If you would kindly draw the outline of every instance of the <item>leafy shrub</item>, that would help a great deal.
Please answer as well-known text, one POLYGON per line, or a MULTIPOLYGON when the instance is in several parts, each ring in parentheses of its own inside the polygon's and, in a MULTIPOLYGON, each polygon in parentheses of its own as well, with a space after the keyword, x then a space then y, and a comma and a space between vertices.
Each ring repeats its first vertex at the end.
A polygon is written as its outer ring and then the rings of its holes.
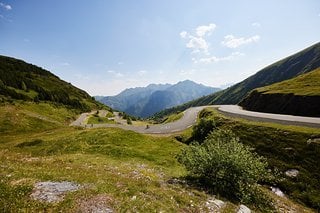
POLYGON ((227 197, 238 200, 245 203, 259 203, 266 208, 269 208, 271 204, 270 199, 266 199, 266 196, 263 196, 262 192, 258 190, 258 182, 263 180, 266 175, 267 177, 267 163, 265 159, 252 152, 250 148, 240 143, 238 138, 230 131, 226 130, 218 130, 209 134, 206 140, 200 146, 198 143, 194 143, 183 149, 181 153, 177 157, 179 162, 183 164, 192 176, 196 177, 202 180, 215 191, 227 197))
POLYGON ((212 130, 216 128, 216 125, 214 120, 210 119, 201 118, 201 119, 198 124, 193 127, 192 138, 192 139, 197 141, 201 144, 212 130))

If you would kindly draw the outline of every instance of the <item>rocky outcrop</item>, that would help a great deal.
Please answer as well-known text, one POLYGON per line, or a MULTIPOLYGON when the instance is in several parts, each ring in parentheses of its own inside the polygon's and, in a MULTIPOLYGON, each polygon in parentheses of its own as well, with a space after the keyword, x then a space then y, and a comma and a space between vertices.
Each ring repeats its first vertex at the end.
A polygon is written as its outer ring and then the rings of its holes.
POLYGON ((254 111, 271 113, 282 114, 296 115, 301 116, 320 117, 320 96, 302 96, 291 94, 275 94, 261 93, 256 90, 254 90, 238 104, 247 110, 254 111))

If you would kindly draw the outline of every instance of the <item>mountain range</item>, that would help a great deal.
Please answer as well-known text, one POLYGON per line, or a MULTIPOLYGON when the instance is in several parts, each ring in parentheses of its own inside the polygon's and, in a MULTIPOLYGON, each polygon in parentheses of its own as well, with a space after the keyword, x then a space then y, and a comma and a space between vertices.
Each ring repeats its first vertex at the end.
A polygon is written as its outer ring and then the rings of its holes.
POLYGON ((299 52, 281 60, 266 67, 259 71, 255 74, 240 82, 224 90, 218 92, 189 102, 179 106, 173 108, 167 109, 156 114, 155 117, 161 117, 172 113, 178 111, 182 111, 190 107, 195 106, 218 104, 238 104, 241 100, 247 96, 250 91, 257 88, 262 87, 293 78, 302 74, 307 73, 320 67, 320 43, 317 43, 299 52))
POLYGON ((127 89, 115 96, 108 96, 104 97, 98 96, 94 98, 100 102, 109 106, 114 109, 125 112, 131 115, 144 118, 152 115, 155 113, 167 108, 175 106, 206 95, 211 94, 220 90, 219 88, 215 88, 202 85, 189 80, 185 80, 173 85, 169 84, 151 84, 146 87, 140 87, 127 89))

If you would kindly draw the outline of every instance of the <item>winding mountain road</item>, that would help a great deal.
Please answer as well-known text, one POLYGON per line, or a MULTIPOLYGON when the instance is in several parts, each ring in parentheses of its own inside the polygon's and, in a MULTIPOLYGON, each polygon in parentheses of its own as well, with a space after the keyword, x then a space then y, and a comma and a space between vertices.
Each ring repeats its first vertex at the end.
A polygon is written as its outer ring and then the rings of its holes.
POLYGON ((240 106, 234 105, 213 105, 207 106, 192 107, 184 111, 184 116, 180 119, 176 121, 166 124, 150 125, 148 129, 144 126, 127 125, 123 123, 119 124, 85 124, 85 121, 89 115, 93 113, 85 113, 81 114, 79 118, 75 121, 70 124, 72 126, 80 126, 88 128, 93 128, 112 127, 121 128, 127 130, 131 130, 139 133, 148 134, 169 134, 182 131, 192 126, 196 123, 198 113, 205 108, 211 107, 216 108, 222 113, 228 116, 242 118, 255 121, 270 122, 283 124, 288 125, 294 125, 312 127, 320 128, 320 118, 286 115, 266 113, 255 112, 243 110, 240 106))

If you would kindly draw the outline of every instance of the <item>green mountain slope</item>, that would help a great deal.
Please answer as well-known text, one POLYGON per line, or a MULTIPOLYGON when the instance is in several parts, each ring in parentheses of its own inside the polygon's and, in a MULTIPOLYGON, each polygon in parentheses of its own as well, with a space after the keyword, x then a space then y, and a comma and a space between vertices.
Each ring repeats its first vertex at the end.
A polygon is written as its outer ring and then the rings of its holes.
POLYGON ((288 80, 277 83, 264 87, 258 88, 254 90, 245 98, 238 104, 242 106, 246 109, 256 111, 277 113, 297 115, 310 116, 320 116, 320 68, 313 71, 296 77, 288 80))
POLYGON ((250 77, 239 83, 231 87, 219 92, 206 96, 190 102, 178 107, 166 110, 157 114, 156 116, 159 117, 172 113, 172 112, 181 111, 192 106, 208 105, 215 104, 236 104, 240 102, 247 94, 247 93, 256 88, 266 86, 271 84, 289 79, 297 76, 301 74, 309 72, 319 67, 320 67, 320 43, 317 43, 297 53, 279 61, 266 67, 250 77))
POLYGON ((17 59, 4 56, 0 56, 0 100, 1 102, 13 100, 21 100, 38 102, 41 101, 48 101, 64 105, 74 109, 78 109, 82 111, 87 111, 98 107, 100 104, 92 99, 87 93, 60 79, 48 71, 36 66, 17 59))

